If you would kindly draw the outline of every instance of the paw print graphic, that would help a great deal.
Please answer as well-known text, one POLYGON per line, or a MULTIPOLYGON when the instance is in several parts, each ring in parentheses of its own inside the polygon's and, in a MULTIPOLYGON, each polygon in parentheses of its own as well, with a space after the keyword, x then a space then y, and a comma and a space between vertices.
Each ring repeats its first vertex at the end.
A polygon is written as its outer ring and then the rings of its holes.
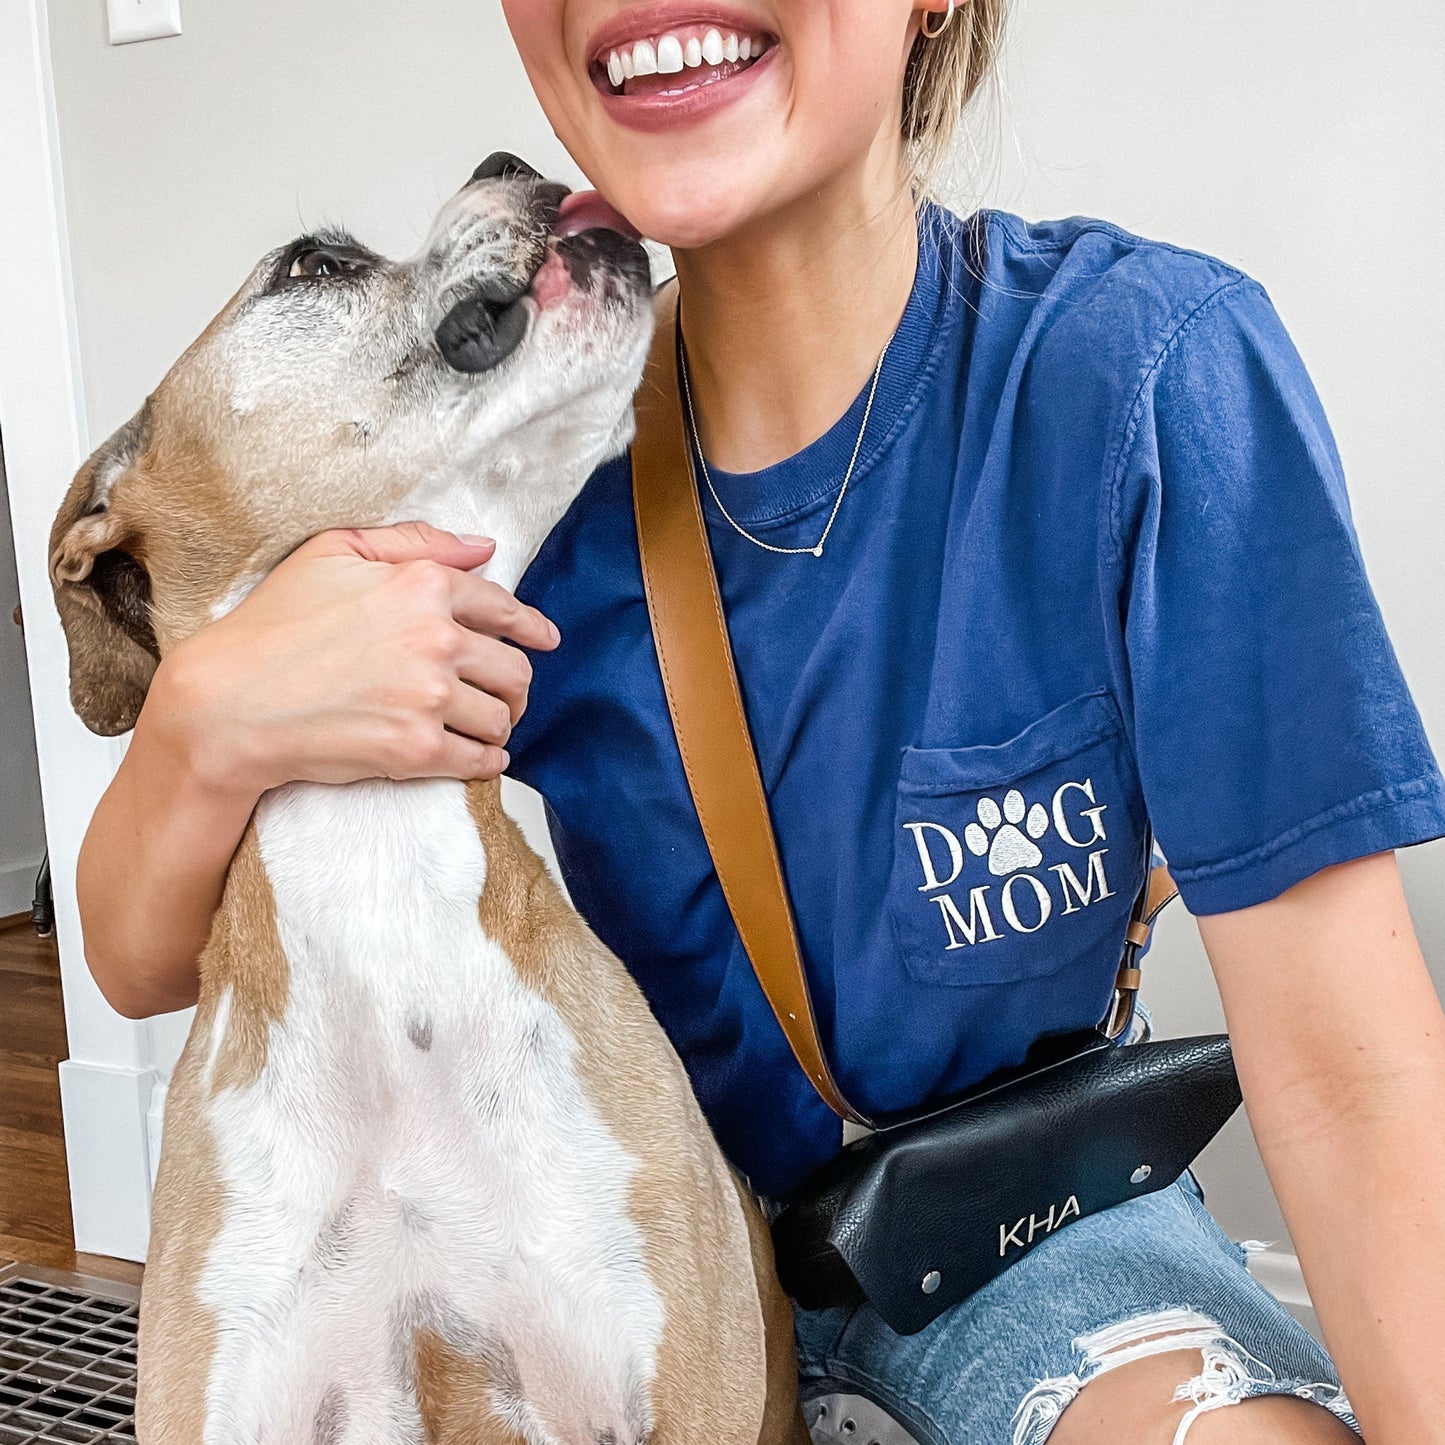
POLYGON ((981 797, 977 805, 978 822, 970 822, 965 829, 965 843, 974 856, 982 857, 987 854, 989 872, 1000 877, 1035 866, 1042 861, 1042 853, 1033 840, 1041 837, 1048 830, 1049 820, 1046 808, 1037 803, 1027 808, 1022 794, 1016 789, 1010 789, 1005 795, 1001 809, 995 800, 987 796, 981 797))

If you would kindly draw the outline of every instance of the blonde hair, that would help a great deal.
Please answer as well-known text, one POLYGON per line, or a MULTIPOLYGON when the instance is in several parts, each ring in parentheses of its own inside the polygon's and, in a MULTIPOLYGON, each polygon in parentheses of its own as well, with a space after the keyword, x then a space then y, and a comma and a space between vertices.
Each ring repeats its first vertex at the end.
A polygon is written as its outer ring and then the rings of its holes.
POLYGON ((903 104, 903 138, 913 186, 916 196, 932 195, 948 160, 964 112, 981 87, 994 73, 1002 39, 1008 0, 962 0, 946 28, 937 38, 929 39, 919 30, 905 69, 903 104))

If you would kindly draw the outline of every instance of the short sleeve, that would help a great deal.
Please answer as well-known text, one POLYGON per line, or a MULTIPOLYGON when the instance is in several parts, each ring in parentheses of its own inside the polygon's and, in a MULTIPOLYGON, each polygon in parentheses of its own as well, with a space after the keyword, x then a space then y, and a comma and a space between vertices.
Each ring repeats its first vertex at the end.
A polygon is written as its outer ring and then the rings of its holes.
POLYGON ((1313 386, 1268 297, 1254 282, 1227 284, 1180 324, 1142 385, 1112 477, 1109 538, 1123 654, 1121 688, 1150 819, 1187 907, 1197 915, 1232 910, 1268 900, 1324 866, 1445 835, 1445 786, 1367 578, 1336 448, 1313 386))

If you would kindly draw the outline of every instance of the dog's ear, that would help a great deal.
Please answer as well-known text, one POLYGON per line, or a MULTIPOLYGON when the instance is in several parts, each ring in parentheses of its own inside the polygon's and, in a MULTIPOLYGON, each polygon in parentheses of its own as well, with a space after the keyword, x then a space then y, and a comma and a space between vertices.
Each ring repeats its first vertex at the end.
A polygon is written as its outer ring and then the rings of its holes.
POLYGON ((109 737, 133 728, 160 656, 150 617, 150 577, 136 555, 140 541, 123 519, 123 509, 115 505, 133 476, 147 444, 148 407, 113 435, 77 473, 53 526, 50 539, 49 571, 56 603, 69 648, 71 701, 77 713, 92 731, 109 737))

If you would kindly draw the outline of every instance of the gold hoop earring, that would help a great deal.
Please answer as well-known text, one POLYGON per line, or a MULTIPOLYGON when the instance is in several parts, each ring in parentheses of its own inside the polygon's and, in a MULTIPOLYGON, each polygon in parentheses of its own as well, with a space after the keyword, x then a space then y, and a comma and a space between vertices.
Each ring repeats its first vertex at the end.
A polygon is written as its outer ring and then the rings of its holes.
POLYGON ((956 6, 956 0, 948 0, 947 8, 942 22, 933 30, 929 30, 928 17, 929 12, 925 11, 921 24, 922 34, 930 40, 936 38, 944 32, 953 18, 956 6))

